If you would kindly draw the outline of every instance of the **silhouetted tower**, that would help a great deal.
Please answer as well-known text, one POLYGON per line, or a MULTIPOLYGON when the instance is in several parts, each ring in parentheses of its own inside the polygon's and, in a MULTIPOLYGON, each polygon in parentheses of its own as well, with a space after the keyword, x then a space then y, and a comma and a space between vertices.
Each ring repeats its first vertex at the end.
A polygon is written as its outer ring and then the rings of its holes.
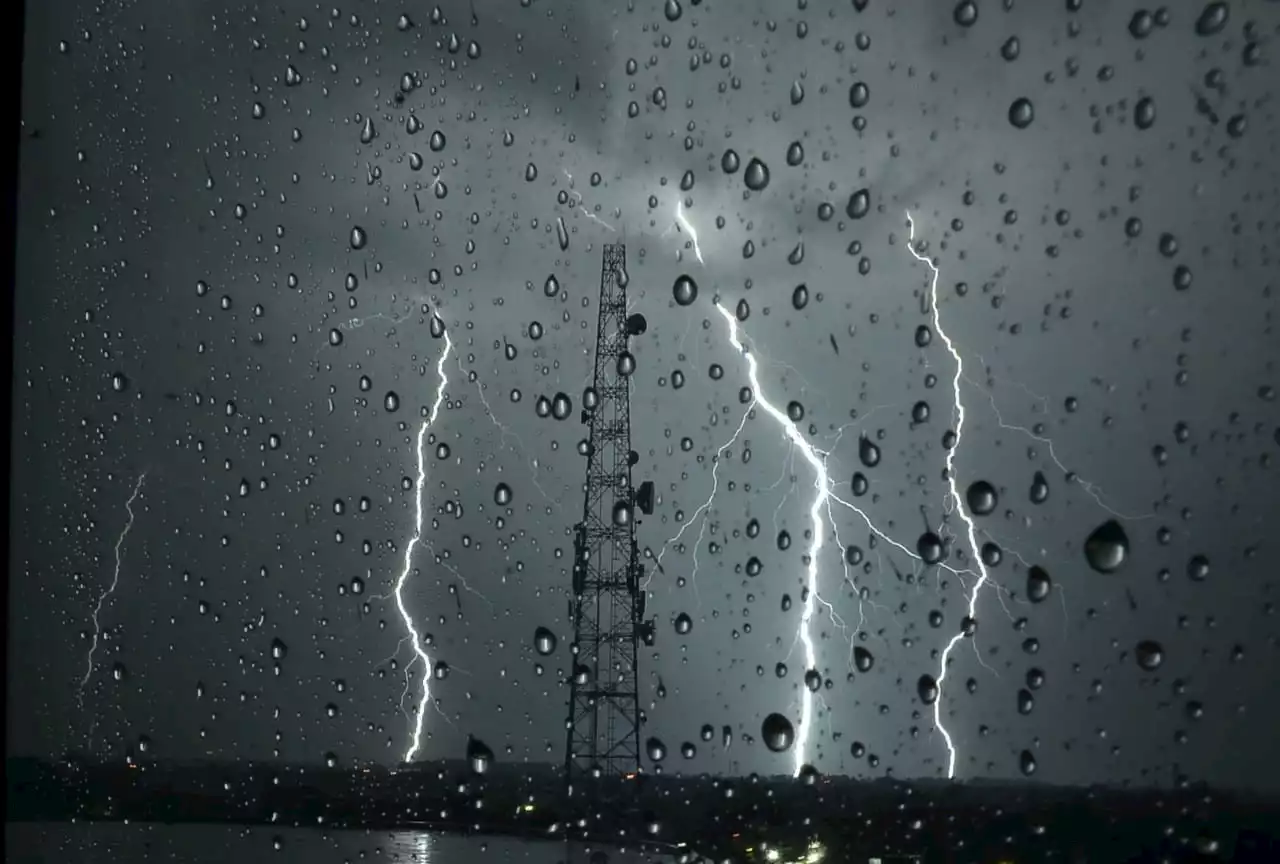
POLYGON ((630 443, 630 378, 636 362, 629 350, 629 337, 643 333, 647 326, 642 315, 627 316, 625 246, 613 244, 604 246, 593 384, 583 395, 582 422, 590 428, 586 447, 587 467, 582 521, 575 525, 570 612, 574 625, 565 772, 570 795, 580 792, 590 779, 600 778, 612 786, 624 778, 637 778, 640 770, 640 707, 638 689, 639 643, 653 644, 654 624, 645 620, 645 594, 639 585, 642 572, 635 537, 637 511, 650 515, 653 508, 653 483, 647 482, 635 489, 631 471, 639 460, 630 443))

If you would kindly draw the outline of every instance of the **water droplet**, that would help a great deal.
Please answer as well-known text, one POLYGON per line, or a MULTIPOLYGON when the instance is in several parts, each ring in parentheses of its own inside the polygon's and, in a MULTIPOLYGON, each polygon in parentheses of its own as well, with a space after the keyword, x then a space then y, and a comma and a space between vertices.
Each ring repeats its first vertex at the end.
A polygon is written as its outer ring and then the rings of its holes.
POLYGON ((618 501, 613 505, 612 512, 612 519, 614 526, 623 527, 631 524, 632 518, 632 507, 625 501, 618 501))
POLYGON ((681 612, 676 617, 674 621, 674 627, 677 634, 682 635, 686 635, 691 632, 693 624, 691 617, 687 613, 681 612))
POLYGON ((1021 750, 1019 758, 1019 769, 1024 776, 1031 776, 1037 771, 1037 763, 1033 754, 1028 750, 1021 750))
POLYGON ((557 638, 551 630, 545 627, 540 626, 535 630, 534 639, 534 644, 536 652, 543 656, 547 656, 553 653, 557 646, 557 638))
POLYGON ((556 297, 560 292, 560 284, 554 274, 550 274, 546 279, 543 286, 544 296, 551 298, 556 297))
POLYGON ((1026 581, 1026 596, 1034 603, 1039 603, 1048 598, 1052 587, 1052 581, 1047 571, 1038 566, 1032 566, 1028 571, 1026 581))
POLYGON ((362 227, 357 225, 352 227, 349 238, 349 242, 352 249, 357 250, 364 248, 367 242, 367 233, 362 227))
POLYGON ((996 509, 998 502, 998 495, 993 485, 985 480, 979 480, 970 485, 966 494, 966 499, 970 510, 974 515, 983 516, 989 515, 996 509))
POLYGON ((512 490, 510 486, 504 482, 500 482, 495 486, 494 495, 494 501, 499 506, 507 506, 511 503, 513 496, 512 490))
POLYGON ((572 412, 573 404, 571 399, 565 392, 557 392, 553 398, 552 403, 552 416, 558 420, 566 420, 572 412))
POLYGON ((795 737, 795 732, 792 723, 784 716, 778 713, 771 713, 763 720, 761 728, 761 736, 767 748, 771 751, 777 753, 786 751, 791 747, 795 737))
POLYGON ((569 236, 567 227, 564 221, 563 217, 558 217, 556 225, 557 236, 559 247, 562 251, 567 251, 569 247, 569 236))
POLYGON ((122 682, 128 677, 128 671, 125 665, 117 660, 112 667, 112 676, 115 681, 122 682))
POLYGON ((804 149, 802 144, 798 141, 793 141, 788 146, 786 153, 786 161, 789 166, 794 167, 798 166, 804 161, 804 149))
POLYGON ((1024 97, 1019 97, 1013 101, 1008 112, 1008 120, 1015 128, 1025 129, 1034 121, 1034 107, 1030 100, 1024 97))
POLYGON ((794 309, 798 311, 803 309, 808 305, 809 299, 809 291, 806 285, 802 283, 794 288, 791 301, 794 309))
POLYGON ((917 693, 921 701, 926 705, 931 705, 938 699, 939 689, 936 680, 932 675, 926 673, 921 675, 917 682, 917 693))
POLYGON ((937 564, 943 559, 945 548, 940 538, 932 532, 926 530, 917 541, 917 552, 925 563, 929 565, 937 564))
POLYGON ((698 285, 689 275, 681 275, 675 281, 673 285, 673 297, 676 303, 681 306, 688 306, 696 301, 698 293, 698 285))
POLYGON ((664 15, 669 22, 675 22, 679 20, 683 11, 681 3, 677 0, 667 0, 664 4, 664 15))
POLYGON ((1144 39, 1151 34, 1155 25, 1155 20, 1153 15, 1147 10, 1141 9, 1134 12, 1130 19, 1128 26, 1128 31, 1133 38, 1139 40, 1144 39))
POLYGON ((853 654, 855 667, 858 672, 865 673, 869 672, 872 668, 874 664, 874 656, 868 649, 863 646, 855 646, 853 654))
POLYGON ((1093 569, 1100 573, 1114 573, 1125 564, 1128 556, 1129 546, 1127 535, 1122 526, 1114 520, 1108 520, 1094 530, 1085 541, 1084 549, 1086 560, 1093 569))
POLYGON ((700 737, 702 741, 709 742, 713 740, 715 732, 714 727, 710 724, 703 724, 700 730, 700 737))
POLYGON ((953 19, 957 25, 964 27, 971 27, 976 21, 978 17, 978 8, 975 0, 962 0, 954 7, 953 14, 953 19))
POLYGON ((129 378, 122 372, 117 372, 112 375, 111 385, 113 390, 118 393, 123 393, 129 388, 129 378))
POLYGON ((288 651, 288 647, 283 641, 278 638, 274 638, 271 643, 270 649, 272 658, 278 660, 284 659, 287 655, 288 651))
POLYGON ((744 182, 748 189, 755 191, 760 191, 767 187, 770 180, 770 172, 766 164, 759 159, 753 157, 750 161, 744 174, 744 182))
POLYGON ((856 109, 860 109, 866 106, 869 100, 869 88, 867 84, 863 82, 856 82, 850 87, 849 94, 849 101, 852 108, 856 109))
POLYGON ((466 755, 467 761, 472 771, 476 774, 484 774, 489 770, 494 760, 494 754, 488 746, 478 739, 471 737, 468 741, 466 755))
POLYGON ((860 219, 864 217, 868 214, 870 206, 870 200, 869 191, 866 187, 853 192, 849 198, 846 207, 846 214, 851 219, 860 219))
POLYGON ((868 437, 864 435, 859 438, 859 458, 865 468, 873 468, 877 466, 881 459, 881 449, 868 437))
POLYGON ((1045 477, 1042 472, 1036 471, 1033 476, 1033 481, 1029 491, 1029 497, 1031 502, 1038 505, 1044 503, 1049 498, 1049 486, 1045 477))
POLYGON ((1191 557, 1188 563, 1187 570, 1187 575, 1192 581, 1201 582, 1208 578, 1210 569, 1209 562, 1206 556, 1198 554, 1191 557))
POLYGON ((1147 96, 1139 99, 1134 108, 1134 121, 1137 128, 1141 130, 1149 129, 1154 124, 1156 117, 1156 110, 1154 101, 1152 97, 1147 96))
POLYGON ((722 171, 726 174, 732 174, 737 172, 740 167, 740 158, 734 149, 727 149, 722 156, 721 165, 722 171))
POLYGON ((1211 2, 1206 5, 1197 19, 1195 26, 1195 32, 1201 37, 1214 35, 1220 32, 1225 26, 1229 17, 1229 10, 1226 2, 1211 2))
POLYGON ((400 406, 400 398, 395 391, 387 391, 384 397, 384 410, 390 413, 396 412, 400 406))
POLYGON ((1135 647, 1135 658, 1140 668, 1145 671, 1154 671, 1162 665, 1164 659, 1163 648, 1161 644, 1153 640, 1141 640, 1135 647))

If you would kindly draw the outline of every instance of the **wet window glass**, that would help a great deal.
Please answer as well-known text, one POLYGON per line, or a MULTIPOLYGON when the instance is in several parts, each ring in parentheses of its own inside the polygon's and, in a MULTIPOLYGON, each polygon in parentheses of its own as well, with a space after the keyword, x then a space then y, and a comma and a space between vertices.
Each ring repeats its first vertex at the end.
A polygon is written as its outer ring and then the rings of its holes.
POLYGON ((24 18, 13 335, 7 854, 17 860, 570 860, 899 861, 1270 859, 1280 756, 1268 697, 1276 661, 1277 287, 1280 4, 1263 0, 1139 6, 1093 0, 579 0, 103 3, 28 3, 24 18))

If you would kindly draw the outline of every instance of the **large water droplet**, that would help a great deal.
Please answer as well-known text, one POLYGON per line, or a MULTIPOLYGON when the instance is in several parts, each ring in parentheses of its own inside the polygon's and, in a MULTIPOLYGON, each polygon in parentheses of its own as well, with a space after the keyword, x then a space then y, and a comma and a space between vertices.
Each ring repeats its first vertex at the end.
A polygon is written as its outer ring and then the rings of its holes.
POLYGON ((1108 520, 1094 530, 1085 541, 1084 549, 1086 560, 1095 571, 1102 573, 1113 573, 1120 569, 1127 561, 1129 546, 1127 535, 1122 526, 1114 520, 1108 520))
POLYGON ((350 234, 349 240, 351 248, 357 250, 363 249, 367 242, 367 233, 362 227, 357 225, 352 227, 350 234))
POLYGON ((760 191, 767 187, 770 180, 770 172, 766 164, 759 159, 752 157, 744 174, 744 182, 748 189, 755 191, 760 191))
POLYGON ((473 737, 468 739, 467 750, 467 761, 472 771, 477 774, 485 774, 492 765, 495 756, 488 746, 478 739, 473 737))
POLYGON ((696 301, 698 293, 698 285, 690 276, 682 274, 674 281, 672 291, 675 302, 681 306, 688 306, 696 301))
POLYGON ((859 672, 864 673, 869 672, 872 668, 874 664, 874 655, 867 649, 863 645, 855 646, 853 655, 854 659, 855 667, 859 672))
POLYGON ((1229 10, 1226 2, 1211 2, 1206 5, 1197 19, 1195 26, 1195 32, 1200 36, 1210 36, 1219 33, 1225 26, 1229 18, 1229 10))
POLYGON ((554 652, 557 646, 557 638, 551 630, 545 627, 540 626, 535 630, 534 639, 534 644, 536 652, 543 656, 547 656, 554 652))
POLYGON ((869 191, 866 187, 855 191, 851 194, 846 206, 846 213, 849 218, 854 219, 860 219, 866 216, 869 211, 870 205, 870 200, 869 191))
POLYGON ((940 538, 931 531, 925 531, 917 541, 917 552, 925 564, 932 565, 939 563, 944 558, 945 548, 940 538))
POLYGON ((927 673, 921 675, 917 682, 917 693, 921 701, 926 705, 931 705, 937 700, 939 692, 938 684, 933 676, 927 673))
POLYGON ((778 713, 771 713, 762 721, 761 735, 766 747, 773 752, 783 752, 790 748, 795 738, 795 732, 792 723, 784 716, 778 713))
POLYGON ((1154 671, 1162 665, 1164 658, 1163 646, 1154 640, 1141 640, 1135 647, 1135 658, 1140 668, 1145 671, 1154 671))
POLYGON ((877 466, 881 459, 881 449, 865 435, 860 437, 859 444, 859 458, 865 468, 873 468, 877 466))
POLYGON ((966 494, 966 499, 970 510, 974 515, 983 516, 988 515, 994 511, 998 503, 998 495, 993 485, 985 480, 979 480, 970 485, 966 494))
POLYGON ((1039 603, 1048 598, 1052 588, 1052 581, 1050 575, 1042 568, 1038 566, 1032 566, 1028 571, 1026 581, 1026 595, 1034 603, 1039 603))
POLYGON ((1013 101, 1008 112, 1008 120, 1015 128, 1025 129, 1034 121, 1034 107, 1030 100, 1024 97, 1019 97, 1013 101))

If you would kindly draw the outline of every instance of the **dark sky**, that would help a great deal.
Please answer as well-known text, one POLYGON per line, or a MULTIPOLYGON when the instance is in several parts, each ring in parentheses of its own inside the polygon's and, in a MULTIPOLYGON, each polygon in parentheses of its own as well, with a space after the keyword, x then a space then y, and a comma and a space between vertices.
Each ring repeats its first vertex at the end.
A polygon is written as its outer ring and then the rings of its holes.
MULTIPOLYGON (((17 292, 9 738, 11 751, 397 761, 411 740, 402 668, 413 656, 388 593, 401 570, 418 494, 415 438, 438 388, 437 313, 456 350, 427 445, 422 546, 416 549, 404 598, 448 672, 426 719, 422 756, 462 756, 468 734, 488 743, 500 759, 562 760, 571 526, 580 511, 585 427, 538 416, 538 397, 580 396, 590 370, 602 245, 626 238, 631 298, 651 326, 634 344, 633 443, 659 504, 637 530, 653 556, 708 497, 714 457, 742 422, 747 365, 712 302, 745 303, 741 337, 760 362, 758 396, 803 407, 803 441, 824 449, 833 489, 907 552, 835 508, 834 529, 863 562, 848 577, 825 525, 809 632, 828 687, 817 703, 806 758, 821 770, 881 777, 945 776, 944 741, 917 683, 960 629, 977 565, 945 474, 956 350, 966 422, 952 454, 957 491, 984 480, 999 492, 991 514, 975 519, 1003 553, 976 603, 977 632, 953 650, 940 708, 962 778, 1019 776, 1023 752, 1041 781, 1169 783, 1177 771, 1215 783, 1274 787, 1276 451, 1279 449, 1273 295, 1279 237, 1274 59, 1280 4, 1229 2, 1225 23, 1177 3, 1148 22, 1120 2, 978 3, 976 21, 947 3, 685 1, 677 17, 658 2, 32 4, 28 11, 17 292), (1115 518, 1130 538, 1117 572, 1092 569, 1085 537, 1115 518), (926 528, 950 539, 946 566, 927 568, 912 558, 926 528), (907 246, 909 211, 922 254, 937 262, 937 320, 929 306, 930 269, 907 246), (689 274, 701 288, 695 303, 673 303, 673 282, 689 274), (1033 604, 1028 567, 1052 576, 1053 592, 1033 604), (103 633, 81 700, 96 604, 103 633), (851 671, 851 638, 876 658, 870 671, 851 671), (748 189, 747 163, 769 166, 764 189, 748 189), (860 434, 879 446, 879 464, 860 464, 860 434), (542 625, 560 637, 549 657, 535 651, 542 625), (1143 641, 1159 643, 1163 663, 1144 670, 1143 641), (852 218, 846 205, 858 189, 870 206, 852 218), (1050 494, 1041 504, 1030 491, 1041 471, 1050 494), (863 470, 869 489, 854 499, 850 478, 863 470)), ((723 456, 706 524, 695 521, 649 585, 659 639, 642 655, 646 734, 661 738, 669 770, 790 772, 795 753, 770 754, 760 723, 772 711, 800 723, 805 659, 797 638, 815 474, 761 405, 723 456), (702 724, 735 730, 732 747, 700 738, 702 724)))

